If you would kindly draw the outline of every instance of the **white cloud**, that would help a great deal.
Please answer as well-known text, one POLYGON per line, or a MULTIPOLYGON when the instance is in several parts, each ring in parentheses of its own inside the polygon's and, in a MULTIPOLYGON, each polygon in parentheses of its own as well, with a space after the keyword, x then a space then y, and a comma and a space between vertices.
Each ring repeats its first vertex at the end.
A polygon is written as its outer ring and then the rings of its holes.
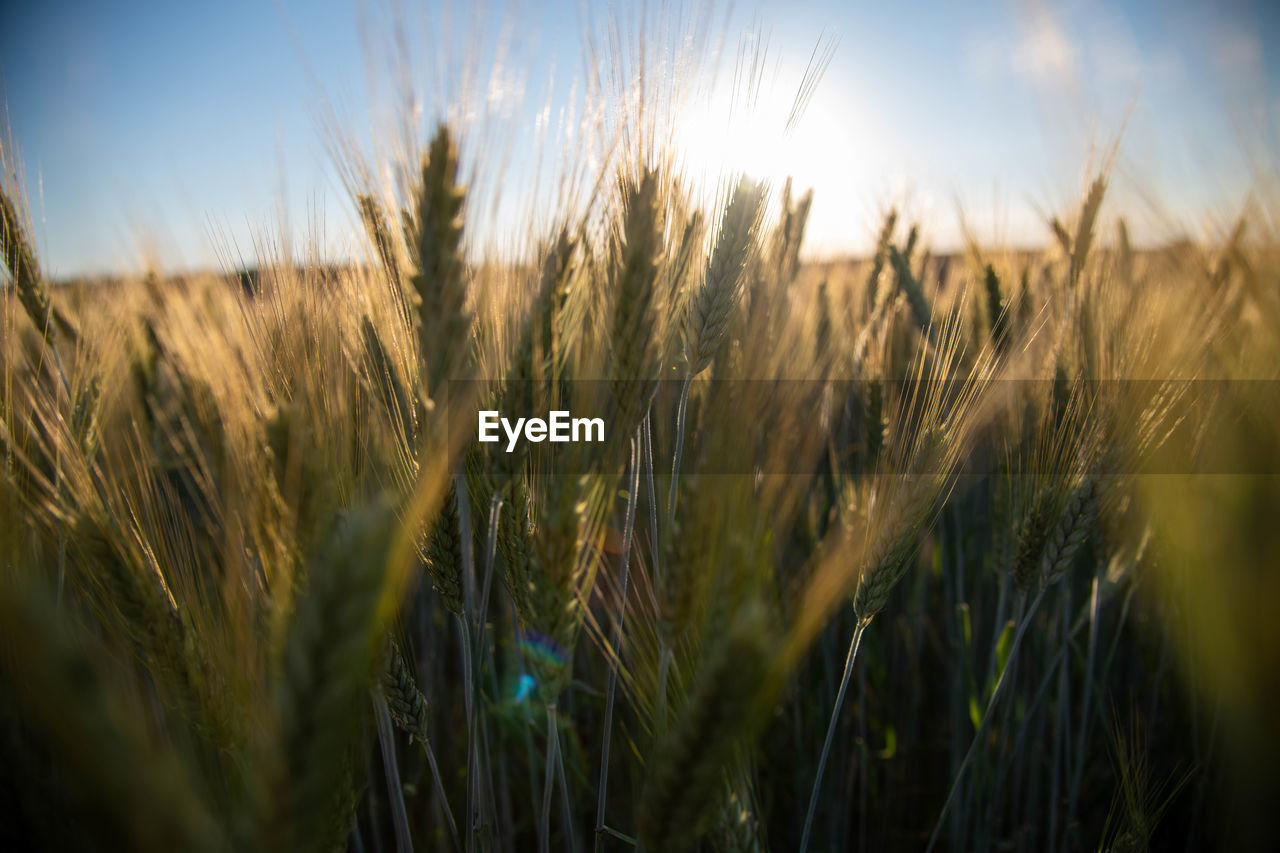
POLYGON ((990 29, 971 34, 962 47, 963 65, 965 71, 971 78, 981 82, 990 83, 1016 78, 1026 79, 1038 85, 1069 83, 1074 77, 1079 49, 1070 40, 1046 4, 1036 4, 1011 20, 1011 28, 1004 32, 990 29))
POLYGON ((1032 11, 1014 47, 1011 59, 1011 67, 1017 73, 1041 83, 1069 83, 1075 76, 1077 49, 1046 5, 1038 4, 1032 11))

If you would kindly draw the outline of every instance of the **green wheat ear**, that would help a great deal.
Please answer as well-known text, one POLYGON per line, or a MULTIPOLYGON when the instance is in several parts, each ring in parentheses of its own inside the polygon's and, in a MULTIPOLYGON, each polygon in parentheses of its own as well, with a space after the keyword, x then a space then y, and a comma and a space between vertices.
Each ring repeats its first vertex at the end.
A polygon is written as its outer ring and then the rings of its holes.
POLYGON ((998 352, 1004 350, 1008 341, 1008 317, 1007 304, 1001 292, 1000 279, 994 268, 991 264, 987 264, 984 270, 984 284, 986 292, 988 319, 992 342, 998 352))
POLYGON ((1046 544, 1058 518, 1058 496, 1055 489, 1044 487, 1037 492, 1018 526, 1016 551, 1013 566, 1013 578, 1021 590, 1028 590, 1038 578, 1046 544))
POLYGON ((722 341, 732 314, 741 298, 743 277, 763 210, 764 194, 762 185, 743 179, 735 188, 722 218, 716 243, 708 259, 701 286, 697 290, 689 306, 685 329, 686 355, 689 375, 693 377, 709 367, 722 341))
POLYGON ((622 189, 623 216, 618 233, 614 235, 610 282, 614 302, 609 342, 610 372, 614 396, 623 417, 617 435, 629 436, 641 421, 655 391, 659 367, 659 356, 657 271, 662 249, 658 218, 658 175, 647 169, 639 178, 624 181, 622 189))
POLYGON ((442 508, 429 535, 426 553, 426 568, 435 590, 448 610, 456 616, 461 616, 463 609, 464 588, 463 583, 463 545, 459 517, 458 498, 455 488, 450 485, 442 508))
POLYGON ((389 644, 386 663, 382 677, 382 687, 392 719, 402 730, 423 744, 427 744, 429 707, 426 699, 419 689, 411 669, 398 643, 392 639, 389 644))
POLYGON ((354 801, 342 792, 349 792, 353 758, 363 735, 368 690, 376 683, 383 626, 379 624, 378 614, 397 520, 393 503, 383 499, 342 519, 315 563, 310 567, 309 588, 298 603, 295 619, 286 643, 283 677, 278 687, 279 732, 274 772, 267 786, 269 809, 265 831, 271 847, 284 850, 311 850, 329 847, 346 836, 354 819, 354 801), (332 820, 318 821, 317 815, 332 815, 332 820), (334 813, 335 804, 347 810, 343 813, 334 813))
MULTIPOLYGON (((742 781, 731 782, 717 817, 712 836, 715 840, 716 849, 728 853, 766 853, 770 848, 757 815, 757 809, 752 800, 750 787, 742 781)), ((730 773, 731 780, 735 774, 730 773)))
POLYGON ((574 290, 574 276, 577 269, 578 242, 565 227, 560 230, 552 243, 542 251, 541 278, 534 307, 534 317, 526 333, 533 337, 534 358, 537 362, 537 372, 548 383, 560 377, 563 370, 567 346, 566 334, 568 325, 567 306, 574 290))
POLYGON ((43 810, 55 805, 57 819, 48 826, 52 835, 40 839, 52 847, 93 839, 98 849, 215 851, 228 848, 228 838, 211 813, 193 766, 172 744, 184 737, 162 738, 147 725, 147 714, 141 714, 131 677, 111 658, 94 633, 55 610, 54 601, 5 579, 0 582, 0 755, 6 760, 5 773, 20 771, 6 761, 15 757, 39 775, 5 790, 18 793, 19 801, 5 804, 23 814, 22 798, 43 790, 54 801, 28 804, 43 810), (12 722, 17 743, 6 744, 12 722))
POLYGON ((765 613, 754 605, 739 613, 696 677, 689 700, 653 758, 639 806, 639 850, 648 851, 682 851, 695 849, 700 836, 707 830, 724 789, 723 774, 751 725, 755 702, 767 677, 773 645, 765 613))
POLYGON ((1094 528, 1099 508, 1099 494, 1096 481, 1086 477, 1073 491, 1054 529, 1045 545, 1041 573, 1042 583, 1047 586, 1055 583, 1066 575, 1077 553, 1094 528))
POLYGON ((890 247, 890 261, 894 271, 898 287, 906 297, 913 318, 920 329, 925 332, 930 326, 932 313, 930 304, 924 292, 922 283, 910 268, 910 250, 911 246, 909 242, 907 251, 901 251, 895 246, 890 247))
POLYGON ((447 127, 441 123, 422 161, 418 186, 412 204, 412 214, 405 217, 405 235, 414 269, 410 280, 416 299, 419 352, 427 392, 433 396, 439 395, 442 383, 464 369, 471 357, 471 339, 472 317, 469 309, 466 266, 463 250, 463 210, 467 190, 458 180, 459 165, 457 148, 447 127))

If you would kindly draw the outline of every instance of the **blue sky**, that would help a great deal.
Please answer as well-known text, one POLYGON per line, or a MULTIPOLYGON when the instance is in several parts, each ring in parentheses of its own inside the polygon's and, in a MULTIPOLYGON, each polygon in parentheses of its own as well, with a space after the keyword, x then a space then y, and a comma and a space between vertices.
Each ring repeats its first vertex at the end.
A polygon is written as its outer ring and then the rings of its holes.
MULTIPOLYGON (((864 250, 881 211, 892 203, 922 220, 936 245, 956 243, 958 205, 984 239, 1026 244, 1043 240, 1040 211, 1057 211, 1075 198, 1090 162, 1124 129, 1111 210, 1126 213, 1138 234, 1155 241, 1232 215, 1252 184, 1250 150, 1268 152, 1280 101, 1279 12, 1265 3, 1105 2, 824 2, 791 0, 738 5, 716 30, 728 41, 725 75, 739 36, 756 22, 768 36, 768 63, 762 104, 786 105, 817 41, 837 37, 836 51, 809 109, 791 135, 766 149, 754 144, 731 155, 732 164, 817 185, 809 248, 819 254, 864 250)), ((206 266, 232 255, 252 259, 254 237, 283 215, 296 230, 321 222, 326 254, 339 257, 352 237, 348 200, 333 167, 318 120, 327 99, 350 131, 365 139, 380 125, 395 61, 388 56, 387 0, 354 0, 94 3, 52 0, 37 4, 6 4, 0 14, 0 76, 44 264, 55 275, 138 268, 149 259, 168 269, 206 266)), ((518 161, 503 174, 509 186, 529 184, 518 164, 554 68, 553 107, 560 105, 583 66, 579 1, 492 5, 479 20, 483 43, 509 45, 509 67, 522 69, 526 98, 516 98, 503 140, 518 161)), ((438 69, 451 67, 444 56, 460 53, 466 13, 454 12, 452 35, 442 38, 439 13, 411 14, 405 33, 416 86, 425 93, 423 126, 441 99, 438 69)), ((680 121, 694 170, 722 166, 707 141, 709 108, 680 121)))

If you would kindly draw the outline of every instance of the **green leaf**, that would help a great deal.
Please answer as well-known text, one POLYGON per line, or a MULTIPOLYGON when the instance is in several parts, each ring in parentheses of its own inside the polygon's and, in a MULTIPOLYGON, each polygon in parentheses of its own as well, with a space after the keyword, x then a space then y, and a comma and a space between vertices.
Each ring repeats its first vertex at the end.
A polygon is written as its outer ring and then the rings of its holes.
POLYGON ((885 748, 879 753, 879 757, 883 759, 892 759, 896 754, 897 739, 896 730, 892 725, 886 726, 885 737, 885 748))
POLYGON ((1014 631, 1014 624, 1011 619, 1006 624, 999 638, 997 645, 997 657, 996 678, 988 688, 988 698, 993 691, 995 683, 999 680, 1000 675, 1003 674, 1008 662, 1014 631))

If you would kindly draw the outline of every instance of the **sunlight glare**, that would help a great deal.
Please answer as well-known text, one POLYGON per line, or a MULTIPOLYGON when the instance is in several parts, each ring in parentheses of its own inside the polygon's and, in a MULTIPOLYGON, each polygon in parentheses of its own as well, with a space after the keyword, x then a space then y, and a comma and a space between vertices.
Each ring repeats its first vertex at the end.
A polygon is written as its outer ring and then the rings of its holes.
POLYGON ((872 124, 856 99, 830 81, 819 81, 814 97, 789 129, 788 123, 796 98, 796 84, 765 83, 751 100, 727 87, 689 102, 677 123, 674 139, 683 171, 696 188, 713 198, 740 175, 766 181, 776 193, 790 176, 796 196, 811 187, 822 189, 814 198, 807 245, 820 251, 833 247, 866 217, 866 198, 884 194, 886 177, 879 173, 886 155, 865 132, 872 124))

